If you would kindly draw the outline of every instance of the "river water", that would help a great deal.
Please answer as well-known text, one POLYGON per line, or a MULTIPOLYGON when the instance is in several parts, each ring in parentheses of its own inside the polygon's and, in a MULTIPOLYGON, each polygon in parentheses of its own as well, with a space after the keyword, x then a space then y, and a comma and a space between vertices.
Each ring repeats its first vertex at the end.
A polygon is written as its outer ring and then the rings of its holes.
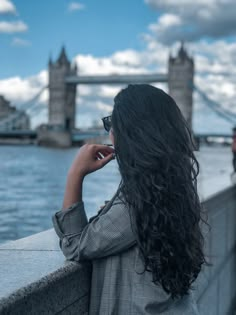
MULTIPOLYGON (((79 148, 59 149, 29 145, 23 146, 11 146, 5 145, 0 147, 0 169, 1 173, 0 182, 0 243, 21 238, 47 229, 52 228, 52 215, 61 208, 63 200, 67 172, 79 148)), ((88 217, 96 214, 102 204, 104 204, 104 200, 108 200, 112 197, 116 190, 120 181, 120 177, 116 160, 113 160, 103 168, 86 176, 83 188, 83 198, 88 217)), ((200 164, 201 170, 199 180, 199 184, 200 190, 206 189, 210 186, 221 183, 223 177, 228 178, 232 169, 231 154, 230 147, 219 146, 211 146, 209 147, 203 147, 196 154, 200 164), (210 180, 209 185, 202 184, 210 180)))

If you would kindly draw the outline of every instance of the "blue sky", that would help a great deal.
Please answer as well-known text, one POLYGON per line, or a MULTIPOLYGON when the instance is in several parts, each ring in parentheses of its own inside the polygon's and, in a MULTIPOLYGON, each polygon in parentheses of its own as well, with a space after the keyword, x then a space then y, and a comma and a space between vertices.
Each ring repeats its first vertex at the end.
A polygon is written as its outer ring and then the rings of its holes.
POLYGON ((80 10, 69 10, 71 2, 63 0, 35 1, 29 1, 15 0, 14 4, 16 8, 18 16, 12 15, 5 16, 4 20, 12 21, 15 20, 21 20, 26 24, 28 28, 24 33, 0 34, 0 53, 1 67, 0 78, 4 78, 16 75, 26 76, 31 75, 46 67, 50 52, 54 58, 56 58, 63 43, 65 44, 70 57, 80 54, 87 54, 91 53, 97 56, 106 56, 116 51, 131 48, 138 50, 143 49, 144 43, 140 36, 141 33, 145 31, 149 23, 156 18, 157 14, 141 0, 126 0, 112 1, 104 0, 96 1, 88 0, 82 3, 85 7, 80 10), (22 43, 12 44, 16 38, 22 39, 22 43))
MULTIPOLYGON (((11 103, 20 108, 48 83, 47 65, 50 53, 54 61, 58 57, 61 47, 65 45, 70 60, 77 63, 80 74, 138 73, 153 72, 167 73, 168 56, 170 52, 175 54, 179 48, 179 42, 184 39, 189 54, 194 57, 195 65, 195 83, 212 99, 216 101, 229 110, 236 112, 235 102, 236 94, 236 21, 235 17, 236 7, 235 0, 165 0, 147 0, 91 1, 50 0, 44 1, 0 0, 0 94, 4 95, 11 103)), ((80 127, 87 127, 112 111, 113 98, 122 86, 80 86, 77 100, 76 125, 80 127)), ((198 132, 231 132, 231 126, 213 113, 203 103, 201 99, 194 92, 194 104, 193 127, 198 132)), ((29 111, 33 128, 39 124, 48 121, 48 94, 46 90, 39 100, 37 116, 29 111)), ((167 91, 167 85, 157 85, 167 91)))

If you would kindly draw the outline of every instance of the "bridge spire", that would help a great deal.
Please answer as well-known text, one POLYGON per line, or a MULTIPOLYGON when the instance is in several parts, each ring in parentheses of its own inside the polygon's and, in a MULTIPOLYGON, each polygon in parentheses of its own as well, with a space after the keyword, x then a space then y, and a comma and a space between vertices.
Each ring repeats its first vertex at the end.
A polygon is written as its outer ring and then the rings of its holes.
POLYGON ((70 62, 67 56, 65 46, 63 45, 59 56, 57 62, 57 63, 61 65, 64 64, 70 64, 70 62))
POLYGON ((178 54, 178 56, 182 59, 188 58, 188 56, 184 46, 185 45, 184 40, 181 40, 181 44, 178 54))

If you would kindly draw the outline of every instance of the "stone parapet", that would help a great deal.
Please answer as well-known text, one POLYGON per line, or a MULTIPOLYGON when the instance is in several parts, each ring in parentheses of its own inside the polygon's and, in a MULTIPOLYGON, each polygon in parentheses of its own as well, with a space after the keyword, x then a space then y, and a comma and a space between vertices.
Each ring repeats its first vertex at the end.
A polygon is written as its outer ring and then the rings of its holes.
POLYGON ((0 314, 3 315, 7 314, 12 315, 27 314, 87 314, 88 309, 90 282, 90 263, 80 264, 76 262, 66 261, 59 247, 58 238, 53 229, 52 229, 15 241, 8 242, 0 246, 0 277, 1 281, 0 288, 0 314))

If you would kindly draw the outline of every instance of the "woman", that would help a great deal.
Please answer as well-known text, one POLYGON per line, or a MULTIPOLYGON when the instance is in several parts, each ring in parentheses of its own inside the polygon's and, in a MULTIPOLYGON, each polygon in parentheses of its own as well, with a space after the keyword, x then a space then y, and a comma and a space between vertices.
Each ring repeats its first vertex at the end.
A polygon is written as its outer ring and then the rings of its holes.
POLYGON ((146 84, 130 85, 117 94, 114 100, 114 107, 111 117, 102 118, 115 150, 105 145, 85 145, 81 147, 68 173, 66 188, 62 209, 53 216, 54 227, 60 239, 60 246, 67 260, 83 261, 91 260, 93 266, 89 314, 100 314, 104 315, 117 314, 121 315, 138 314, 188 315, 199 314, 191 290, 192 284, 197 277, 205 260, 203 252, 203 239, 199 225, 201 221, 201 206, 197 192, 196 179, 199 172, 199 165, 193 153, 194 146, 188 126, 174 100, 162 90, 146 84), (88 221, 84 209, 82 197, 82 188, 83 180, 86 175, 99 169, 113 159, 115 153, 121 176, 121 182, 116 193, 112 199, 97 215, 88 221))

